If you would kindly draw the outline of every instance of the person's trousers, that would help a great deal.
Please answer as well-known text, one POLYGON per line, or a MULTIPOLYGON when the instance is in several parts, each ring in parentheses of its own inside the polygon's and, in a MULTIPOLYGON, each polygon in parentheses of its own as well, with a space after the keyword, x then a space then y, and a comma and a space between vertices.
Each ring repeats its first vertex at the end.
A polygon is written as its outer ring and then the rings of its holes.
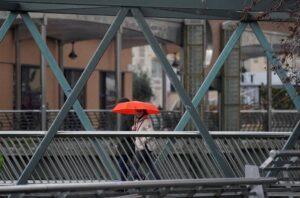
POLYGON ((156 169, 153 161, 154 159, 152 156, 152 152, 148 150, 139 150, 135 152, 136 154, 136 159, 134 159, 134 161, 133 165, 135 168, 135 170, 132 170, 132 172, 135 180, 136 179, 141 179, 139 178, 145 179, 145 177, 149 175, 155 179, 160 179, 160 177, 156 169), (145 171, 141 171, 142 168, 139 166, 142 166, 144 164, 146 165, 146 169, 142 169, 145 171), (149 166, 149 170, 148 168, 149 166))
POLYGON ((127 179, 128 177, 128 170, 131 170, 131 167, 128 162, 129 160, 129 159, 128 155, 124 154, 122 155, 117 158, 120 169, 120 174, 122 182, 123 181, 129 180, 127 179))

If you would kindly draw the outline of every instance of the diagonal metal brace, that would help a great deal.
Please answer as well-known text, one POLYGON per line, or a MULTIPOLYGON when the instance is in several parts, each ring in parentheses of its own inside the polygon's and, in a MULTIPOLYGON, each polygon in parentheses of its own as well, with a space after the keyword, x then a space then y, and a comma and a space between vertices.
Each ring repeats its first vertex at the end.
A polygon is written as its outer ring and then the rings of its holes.
MULTIPOLYGON (((231 36, 221 53, 212 67, 212 68, 205 79, 192 101, 193 105, 197 107, 205 95, 205 94, 209 88, 209 87, 222 67, 232 50, 241 36, 248 24, 248 23, 241 22, 231 36)), ((175 131, 183 131, 186 125, 190 119, 191 117, 188 111, 186 111, 180 120, 178 124, 175 129, 175 131)), ((162 158, 164 154, 168 153, 171 148, 170 147, 170 141, 168 141, 164 147, 162 151, 157 158, 155 162, 155 165, 162 158)))
MULTIPOLYGON (((299 120, 293 130, 292 133, 281 150, 281 151, 293 149, 293 148, 300 136, 300 120, 299 120)), ((268 177, 272 177, 277 175, 278 173, 278 171, 274 170, 273 171, 269 171, 267 174, 268 177)), ((278 161, 276 160, 273 167, 279 166, 278 165, 278 161)))
MULTIPOLYGON (((296 90, 290 82, 285 80, 288 78, 286 71, 283 69, 282 64, 273 51, 272 48, 264 34, 257 22, 251 22, 250 25, 258 40, 263 47, 268 58, 275 68, 275 71, 284 85, 284 87, 292 100, 299 113, 300 111, 300 96, 297 92, 296 90)), ((292 133, 282 149, 283 150, 291 149, 293 147, 300 136, 300 119, 294 128, 292 133)), ((267 176, 271 176, 276 175, 276 171, 272 172, 268 172, 267 176)), ((275 164, 276 166, 276 161, 275 164)))
POLYGON ((151 46, 154 52, 161 63, 163 68, 177 91, 185 107, 189 112, 195 124, 197 129, 207 144, 212 155, 214 159, 226 177, 233 177, 234 174, 231 168, 225 159, 219 148, 218 148, 213 139, 204 125, 200 118, 200 116, 185 92, 183 87, 173 70, 172 67, 166 58, 165 55, 158 42, 151 31, 140 10, 136 8, 132 8, 131 11, 138 24, 143 32, 146 39, 151 46))
MULTIPOLYGON (((219 56, 212 68, 205 79, 192 101, 193 105, 197 107, 205 95, 211 84, 219 72, 223 65, 226 60, 230 54, 233 48, 239 39, 248 24, 243 22, 241 22, 231 36, 229 40, 219 56)), ((175 131, 183 131, 190 118, 190 114, 186 111, 180 120, 178 124, 175 129, 175 131)))
POLYGON ((300 96, 297 92, 296 90, 290 82, 291 81, 287 81, 288 77, 286 72, 282 66, 282 64, 273 51, 272 48, 264 34, 257 22, 251 22, 250 25, 252 29, 258 40, 264 49, 267 57, 275 69, 275 71, 282 82, 284 87, 292 100, 299 113, 300 111, 300 96))
MULTIPOLYGON (((72 89, 71 87, 65 78, 65 77, 59 66, 56 61, 51 52, 47 46, 36 26, 32 20, 28 13, 21 13, 22 18, 25 24, 32 35, 42 54, 45 58, 49 64, 49 66, 51 69, 56 78, 63 89, 64 92, 67 97, 69 96, 72 89)), ((94 131, 94 129, 89 119, 79 102, 80 101, 76 101, 73 107, 81 122, 86 131, 94 131)))
POLYGON ((10 12, 8 17, 6 19, 2 25, 0 29, 0 42, 2 41, 6 34, 9 29, 13 23, 16 18, 17 18, 18 14, 13 12, 10 12))
MULTIPOLYGON (((86 67, 66 101, 50 127, 47 133, 39 145, 28 164, 25 169, 22 173, 17 183, 18 184, 25 184, 36 166, 48 147, 64 120, 72 106, 77 99, 82 89, 88 80, 90 76, 96 67, 101 58, 118 30, 120 26, 123 22, 128 12, 128 8, 121 8, 117 16, 112 24, 106 33, 103 39, 94 54, 92 58, 89 62, 86 67)), ((113 165, 111 163, 111 169, 116 170, 113 165)), ((109 161, 110 163, 110 159, 106 159, 109 161)))

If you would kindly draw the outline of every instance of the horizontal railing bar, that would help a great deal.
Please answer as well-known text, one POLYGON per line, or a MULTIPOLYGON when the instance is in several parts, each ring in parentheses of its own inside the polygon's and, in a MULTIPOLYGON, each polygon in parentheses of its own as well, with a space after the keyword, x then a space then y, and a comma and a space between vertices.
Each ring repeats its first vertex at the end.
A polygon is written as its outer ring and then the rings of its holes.
MULTIPOLYGON (((27 184, 62 184, 67 183, 71 184, 85 183, 93 183, 106 182, 105 180, 101 181, 97 180, 52 180, 48 179, 50 180, 28 180, 27 184)), ((11 186, 16 184, 17 182, 17 180, 9 180, 5 181, 0 181, 0 187, 3 186, 11 186)))
POLYGON ((275 157, 284 156, 298 156, 299 158, 300 154, 300 151, 296 150, 284 150, 280 151, 272 151, 274 156, 275 155, 277 156, 275 157))
POLYGON ((40 110, 0 110, 0 113, 39 113, 42 111, 40 110))
MULTIPOLYGON (((39 113, 42 111, 37 109, 35 110, 0 110, 0 113, 39 113)), ((85 112, 113 112, 109 109, 84 109, 85 112)), ((59 109, 49 109, 47 110, 45 111, 47 112, 59 112, 59 109)), ((70 112, 75 112, 74 110, 70 110, 70 112)))
MULTIPOLYGON (((144 136, 167 137, 178 137, 187 136, 189 137, 198 136, 200 137, 196 131, 175 131, 177 132, 171 131, 144 131, 146 132, 138 131, 140 132, 132 131, 74 131, 59 131, 56 136, 62 137, 66 136, 67 137, 71 137, 78 136, 82 137, 89 136, 101 136, 99 137, 108 136, 144 136)), ((213 137, 217 138, 228 137, 241 137, 245 138, 249 137, 253 138, 266 137, 273 138, 284 137, 288 137, 292 133, 290 132, 248 132, 240 131, 242 132, 232 131, 211 131, 210 133, 213 137)), ((1 131, 0 136, 4 137, 8 136, 12 137, 19 136, 23 137, 27 136, 31 137, 32 136, 41 136, 45 135, 46 131, 1 131)))
MULTIPOLYGON (((42 111, 38 109, 31 109, 29 110, 0 110, 0 113, 28 113, 32 112, 33 113, 38 113, 42 111)), ((84 109, 85 112, 112 112, 112 110, 110 109, 84 109)), ((244 113, 267 113, 267 110, 242 110, 239 112, 244 113)), ((272 110, 272 113, 298 113, 298 111, 296 110, 272 110)), ((59 112, 59 109, 47 109, 46 112, 59 112)), ((180 111, 160 111, 163 112, 169 112, 180 113, 180 111)), ((208 111, 205 113, 218 113, 218 111, 208 111)), ((75 112, 74 110, 70 110, 70 112, 75 112)))
MULTIPOLYGON (((37 109, 30 109, 18 110, 4 109, 0 109, 0 113, 41 113, 41 110, 37 109)), ((112 113, 112 109, 83 109, 84 112, 101 113, 112 113)), ((47 109, 46 112, 49 113, 57 113, 61 110, 57 109, 47 109)), ((165 112, 180 113, 180 111, 160 111, 163 113, 165 112)), ((75 112, 72 108, 70 111, 71 112, 75 112)))
MULTIPOLYGON (((241 113, 266 113, 269 111, 267 110, 240 110, 241 113)), ((298 111, 293 109, 294 110, 271 110, 272 113, 299 113, 298 111)))
POLYGON ((264 171, 287 171, 300 170, 300 166, 291 166, 289 167, 270 167, 264 168, 264 171))
POLYGON ((223 178, 201 179, 191 179, 169 180, 160 180, 152 181, 154 180, 142 181, 127 181, 119 182, 121 181, 109 182, 88 183, 66 184, 34 184, 6 186, 0 186, 0 193, 17 193, 24 192, 22 193, 35 192, 39 192, 62 191, 77 191, 94 190, 117 189, 140 188, 166 187, 190 187, 203 186, 201 187, 210 186, 238 185, 251 185, 272 184, 277 182, 277 179, 270 177, 266 178, 262 177, 263 178, 223 178))

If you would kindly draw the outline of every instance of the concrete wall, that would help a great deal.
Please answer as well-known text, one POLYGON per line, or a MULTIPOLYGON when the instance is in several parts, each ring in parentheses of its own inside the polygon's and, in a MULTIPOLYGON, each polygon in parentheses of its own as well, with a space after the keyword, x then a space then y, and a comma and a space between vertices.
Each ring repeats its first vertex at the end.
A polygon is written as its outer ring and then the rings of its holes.
POLYGON ((13 87, 13 77, 14 59, 15 53, 14 46, 12 43, 14 42, 13 37, 13 32, 9 31, 4 39, 0 44, 0 81, 1 79, 0 88, 0 93, 1 91, 0 98, 0 109, 12 109, 13 107, 13 94, 14 96, 13 87))
MULTIPOLYGON (((14 76, 15 52, 14 37, 12 29, 10 30, 3 41, 0 45, 0 80, 6 83, 0 83, 0 88, 1 92, 0 97, 0 109, 13 109, 14 104, 14 90, 13 86, 14 82, 13 74, 14 76)), ((86 108, 91 109, 98 109, 100 103, 99 98, 100 76, 99 71, 114 71, 115 67, 115 57, 114 42, 109 47, 94 71, 86 86, 86 108)), ((64 68, 81 69, 83 70, 100 42, 100 40, 86 40, 86 41, 75 42, 75 51, 78 56, 75 60, 70 59, 68 56, 71 51, 71 44, 65 44, 63 48, 64 52, 64 68)), ((22 65, 27 65, 40 66, 40 51, 35 43, 32 39, 20 40, 20 59, 22 65)), ((59 108, 59 84, 48 65, 45 73, 47 73, 46 80, 46 102, 48 109, 55 109, 59 108)), ((122 52, 122 61, 121 66, 122 72, 125 72, 125 97, 132 98, 132 74, 127 72, 127 65, 131 63, 131 49, 124 49, 122 52)), ((47 44, 53 55, 58 62, 58 55, 59 57, 58 46, 58 41, 51 39, 47 39, 47 44)))

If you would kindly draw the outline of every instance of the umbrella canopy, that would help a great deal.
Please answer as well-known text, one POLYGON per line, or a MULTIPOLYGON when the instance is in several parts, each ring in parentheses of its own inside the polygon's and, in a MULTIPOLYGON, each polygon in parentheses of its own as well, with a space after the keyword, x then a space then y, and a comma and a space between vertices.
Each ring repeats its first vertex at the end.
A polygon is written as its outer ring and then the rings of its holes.
POLYGON ((134 115, 135 113, 136 115, 138 110, 146 110, 148 114, 157 114, 159 113, 159 109, 154 105, 150 103, 137 101, 131 101, 129 102, 123 102, 118 104, 113 108, 112 112, 116 113, 134 115))

